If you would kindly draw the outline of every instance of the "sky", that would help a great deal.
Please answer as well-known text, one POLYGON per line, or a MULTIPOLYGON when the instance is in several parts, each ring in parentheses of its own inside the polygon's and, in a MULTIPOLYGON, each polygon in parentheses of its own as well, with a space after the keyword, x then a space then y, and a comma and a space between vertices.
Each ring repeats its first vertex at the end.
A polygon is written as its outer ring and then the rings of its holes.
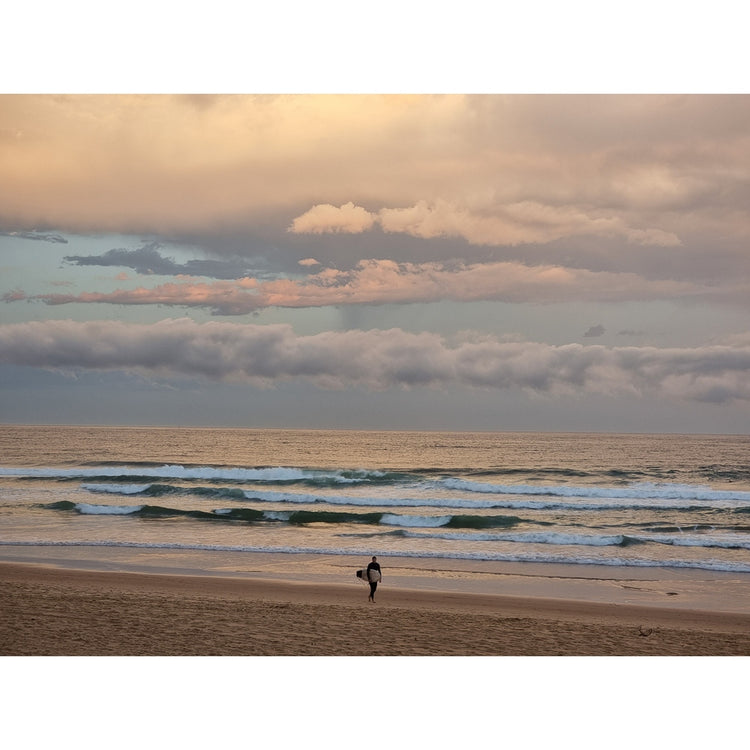
POLYGON ((400 92, 337 87, 335 93, 256 88, 260 93, 148 93, 62 86, 55 92, 33 80, 27 87, 0 95, 0 420, 7 423, 161 424, 370 429, 517 430, 746 433, 750 415, 750 97, 741 93, 542 93, 400 92))

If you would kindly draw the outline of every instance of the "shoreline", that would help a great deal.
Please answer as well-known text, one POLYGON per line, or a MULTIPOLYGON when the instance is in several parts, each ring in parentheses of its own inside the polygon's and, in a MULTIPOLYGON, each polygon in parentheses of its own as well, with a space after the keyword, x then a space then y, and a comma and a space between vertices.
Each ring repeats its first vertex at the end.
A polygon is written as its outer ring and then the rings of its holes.
MULTIPOLYGON (((446 558, 416 558, 378 553, 384 572, 385 590, 411 589, 436 593, 461 593, 641 606, 668 609, 750 615, 750 574, 685 568, 622 566, 561 563, 507 562, 446 558)), ((355 570, 366 565, 370 558, 359 555, 171 549, 126 548, 79 544, 69 545, 0 545, 0 563, 43 565, 53 568, 106 572, 121 572, 296 582, 320 585, 337 584, 357 588, 362 584, 354 576, 355 570)))
POLYGON ((4 617, 0 627, 0 655, 76 655, 351 656, 535 656, 750 655, 750 614, 681 607, 644 605, 559 597, 531 596, 398 586, 386 572, 374 605, 367 603, 367 588, 359 582, 339 583, 311 578, 293 580, 268 570, 262 575, 192 575, 181 572, 135 572, 76 569, 39 560, 22 562, 0 561, 0 595, 4 617), (377 643, 372 642, 371 632, 380 633, 377 643))

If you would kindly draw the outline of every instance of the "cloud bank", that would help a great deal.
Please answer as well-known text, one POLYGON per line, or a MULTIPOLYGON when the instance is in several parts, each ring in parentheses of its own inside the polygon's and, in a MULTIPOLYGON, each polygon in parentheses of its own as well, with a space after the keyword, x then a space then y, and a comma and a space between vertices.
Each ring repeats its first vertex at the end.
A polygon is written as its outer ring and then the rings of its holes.
POLYGON ((335 332, 298 337, 288 325, 255 326, 218 322, 198 324, 184 318, 145 325, 105 322, 44 321, 0 326, 0 364, 68 369, 125 370, 163 376, 185 376, 245 382, 264 387, 289 380, 304 380, 326 389, 414 387, 509 389, 516 388, 552 396, 570 394, 651 395, 715 403, 750 400, 750 335, 736 336, 730 344, 694 348, 610 347, 574 344, 558 346, 532 342, 509 342, 468 334, 453 340, 429 333, 413 334, 399 329, 335 332))
POLYGON ((337 208, 329 204, 318 204, 294 220, 288 230, 294 234, 361 233, 378 225, 387 233, 401 233, 424 239, 443 237, 459 237, 472 244, 512 246, 535 243, 548 243, 566 237, 587 236, 624 238, 628 243, 669 247, 681 245, 681 241, 674 233, 651 227, 641 228, 628 226, 626 221, 612 212, 598 211, 587 212, 574 206, 556 206, 527 201, 502 205, 485 206, 481 212, 440 200, 432 204, 424 200, 411 207, 399 208, 383 208, 376 212, 371 212, 350 202, 337 208))
POLYGON ((11 302, 27 299, 38 299, 50 305, 89 303, 135 305, 163 305, 207 308, 220 315, 240 315, 271 307, 301 308, 331 306, 423 303, 449 300, 466 302, 488 300, 521 303, 560 303, 572 300, 606 302, 665 299, 680 300, 707 300, 745 304, 750 303, 750 287, 741 281, 733 287, 723 287, 720 295, 712 288, 690 283, 668 280, 649 280, 632 273, 599 272, 545 265, 533 266, 511 262, 469 264, 456 262, 452 264, 436 263, 414 264, 383 259, 360 261, 351 271, 324 269, 301 280, 283 278, 265 281, 249 277, 228 281, 204 282, 169 282, 150 289, 142 287, 105 293, 90 292, 74 295, 58 293, 28 296, 18 289, 5 294, 4 301, 11 302))
POLYGON ((673 246, 698 232, 747 239, 748 151, 750 144, 750 98, 743 96, 566 96, 432 95, 172 96, 0 96, 0 224, 22 231, 42 227, 81 233, 111 231, 162 235, 215 232, 219 227, 250 227, 269 216, 280 217, 298 233, 365 232, 376 223, 385 231, 420 237, 457 236, 478 244, 521 244, 579 235, 624 237, 628 243, 673 246))

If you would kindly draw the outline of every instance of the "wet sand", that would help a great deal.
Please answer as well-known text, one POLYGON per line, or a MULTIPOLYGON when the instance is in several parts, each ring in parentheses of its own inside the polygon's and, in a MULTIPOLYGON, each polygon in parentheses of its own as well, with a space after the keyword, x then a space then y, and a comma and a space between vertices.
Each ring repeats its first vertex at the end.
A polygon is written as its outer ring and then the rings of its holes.
POLYGON ((0 655, 93 656, 523 656, 703 656, 750 655, 750 614, 601 602, 381 586, 375 604, 368 603, 365 585, 249 578, 78 570, 32 564, 0 562, 0 655))

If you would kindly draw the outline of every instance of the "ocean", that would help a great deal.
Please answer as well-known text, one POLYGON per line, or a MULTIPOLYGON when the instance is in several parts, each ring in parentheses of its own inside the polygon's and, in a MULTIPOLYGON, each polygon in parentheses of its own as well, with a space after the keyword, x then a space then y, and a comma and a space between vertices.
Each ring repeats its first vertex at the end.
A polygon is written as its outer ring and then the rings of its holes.
POLYGON ((675 435, 342 431, 5 425, 0 433, 0 555, 75 556, 136 568, 146 553, 165 564, 190 559, 189 568, 199 569, 210 553, 219 553, 225 570, 244 553, 275 553, 294 563, 296 557, 344 556, 355 567, 376 554, 387 569, 389 557, 410 560, 415 570, 433 560, 463 561, 463 567, 484 563, 523 563, 715 571, 750 573, 750 436, 731 435, 675 435))

